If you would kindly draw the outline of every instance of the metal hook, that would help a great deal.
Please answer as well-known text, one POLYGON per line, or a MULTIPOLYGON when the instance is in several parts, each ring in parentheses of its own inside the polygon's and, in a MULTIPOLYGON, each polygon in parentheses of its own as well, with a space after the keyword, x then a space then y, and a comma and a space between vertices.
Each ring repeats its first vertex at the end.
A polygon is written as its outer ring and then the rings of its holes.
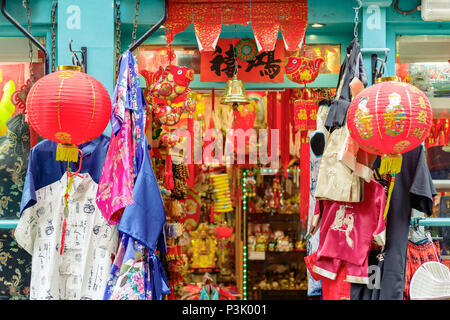
POLYGON ((81 50, 73 50, 72 48, 72 44, 73 40, 71 39, 70 38, 69 45, 69 50, 72 54, 72 64, 78 66, 82 67, 83 71, 83 72, 87 72, 87 56, 86 58, 87 52, 87 48, 85 47, 81 47, 81 50), (82 60, 80 61, 78 57, 77 53, 81 53, 82 60))

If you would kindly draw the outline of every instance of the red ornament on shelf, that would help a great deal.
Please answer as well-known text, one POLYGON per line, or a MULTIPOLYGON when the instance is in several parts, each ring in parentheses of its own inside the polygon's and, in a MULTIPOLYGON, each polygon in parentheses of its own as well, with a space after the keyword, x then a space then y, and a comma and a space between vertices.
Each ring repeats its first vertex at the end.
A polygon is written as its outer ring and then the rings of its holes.
POLYGON ((111 100, 107 90, 101 83, 93 77, 81 71, 81 67, 73 66, 60 66, 57 71, 47 75, 36 82, 31 89, 27 97, 27 115, 29 123, 40 136, 58 143, 56 155, 56 160, 78 162, 78 145, 92 140, 100 136, 105 129, 109 121, 111 113, 111 100))
POLYGON ((398 77, 386 77, 378 79, 376 84, 364 90, 353 99, 348 109, 347 124, 351 136, 365 151, 382 156, 380 168, 380 174, 390 173, 392 177, 385 213, 386 216, 395 179, 395 175, 401 171, 402 154, 417 147, 428 137, 432 123, 433 116, 431 106, 427 97, 421 90, 410 84, 398 81, 398 77))

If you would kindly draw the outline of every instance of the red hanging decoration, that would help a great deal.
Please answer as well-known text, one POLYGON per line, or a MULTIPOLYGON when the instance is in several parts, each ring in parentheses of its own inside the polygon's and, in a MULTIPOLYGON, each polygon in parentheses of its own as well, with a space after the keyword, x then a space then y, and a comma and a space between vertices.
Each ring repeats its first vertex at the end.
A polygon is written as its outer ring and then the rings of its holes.
MULTIPOLYGON (((306 225, 308 216, 309 208, 310 182, 310 140, 308 136, 308 130, 316 130, 317 111, 318 107, 315 100, 305 99, 299 99, 294 102, 294 118, 295 130, 300 130, 301 139, 300 156, 300 218, 306 225)), ((304 98, 307 98, 305 88, 304 98)))
POLYGON ((395 180, 395 175, 401 171, 402 154, 417 147, 427 138, 430 131, 433 116, 431 106, 427 97, 421 90, 410 84, 397 81, 385 81, 393 78, 382 78, 380 82, 364 90, 353 99, 348 109, 347 124, 351 136, 366 152, 383 156, 380 167, 380 174, 390 173, 392 177, 385 212, 386 217, 395 180))
POLYGON ((173 133, 169 132, 162 135, 161 140, 162 144, 166 146, 165 172, 164 173, 164 181, 163 186, 168 190, 174 190, 174 184, 172 166, 172 157, 170 153, 172 148, 178 143, 182 142, 183 138, 182 136, 178 136, 173 133))
POLYGON ((190 144, 190 148, 187 148, 190 152, 189 156, 190 158, 187 165, 189 174, 189 178, 186 180, 187 184, 190 188, 194 188, 195 180, 195 168, 193 154, 194 154, 193 149, 194 151, 194 119, 192 115, 190 114, 187 121, 188 123, 187 127, 189 132, 190 138, 188 142, 186 142, 190 144))
POLYGON ((56 160, 78 162, 78 145, 95 139, 104 131, 109 121, 111 113, 111 100, 107 90, 100 82, 88 74, 81 72, 79 68, 71 66, 59 67, 60 70, 45 76, 37 81, 31 89, 27 97, 27 115, 29 123, 38 134, 43 137, 58 143, 56 154, 56 160))
POLYGON ((233 231, 230 227, 222 226, 219 226, 215 227, 215 237, 218 239, 224 239, 229 238, 233 235, 233 231))
POLYGON ((234 24, 247 25, 249 21, 250 13, 250 1, 234 0, 223 0, 222 3, 225 8, 225 10, 222 9, 222 25, 232 25, 234 24))
POLYGON ((274 51, 279 29, 281 29, 286 49, 290 51, 298 50, 302 46, 307 24, 307 0, 281 0, 277 1, 271 0, 260 1, 224 0, 201 0, 197 1, 185 0, 169 0, 168 17, 164 24, 166 28, 166 36, 169 43, 173 41, 175 35, 185 30, 193 22, 194 28, 199 45, 200 51, 211 51, 215 49, 216 42, 220 35, 222 25, 230 25, 234 24, 247 25, 250 20, 258 47, 258 51, 274 51))
POLYGON ((221 32, 221 4, 216 4, 208 2, 204 3, 201 2, 193 4, 193 16, 194 28, 200 52, 209 51, 214 51, 221 32))
POLYGON ((174 184, 172 166, 172 158, 169 151, 168 151, 166 155, 165 165, 164 180, 164 187, 168 190, 173 190, 174 188, 174 184))
POLYGON ((308 22, 307 11, 307 0, 298 0, 294 1, 288 0, 280 0, 279 7, 280 5, 280 27, 283 38, 285 45, 286 51, 295 51, 301 49, 304 42, 304 39, 308 22))
POLYGON ((442 119, 433 119, 431 129, 429 134, 425 141, 426 148, 437 146, 445 146, 449 144, 450 140, 450 131, 449 129, 450 119, 440 118, 442 119))
POLYGON ((187 1, 187 2, 176 1, 170 0, 168 3, 168 17, 164 23, 166 36, 168 43, 170 43, 174 40, 174 36, 179 33, 184 31, 192 22, 192 12, 193 8, 191 3, 187 1))
POLYGON ((288 178, 288 167, 290 160, 290 147, 289 143, 290 135, 290 128, 289 124, 291 114, 287 111, 290 106, 291 90, 287 89, 281 93, 281 107, 283 111, 281 114, 281 121, 280 132, 280 159, 283 166, 283 172, 286 179, 288 178))
POLYGON ((315 59, 311 59, 303 57, 292 56, 285 59, 285 69, 286 75, 288 79, 299 84, 304 84, 313 82, 318 76, 321 64, 324 62, 324 59, 320 57, 315 59))
POLYGON ((251 5, 251 22, 253 31, 258 48, 258 52, 267 51, 274 51, 276 42, 280 25, 279 16, 280 11, 278 1, 277 3, 267 2, 253 2, 251 5))
POLYGON ((141 73, 145 79, 148 91, 148 101, 152 106, 154 119, 161 125, 174 125, 178 123, 184 110, 191 110, 193 102, 188 95, 191 91, 189 87, 190 82, 194 79, 194 70, 186 67, 181 67, 170 65, 165 68, 161 68, 156 72, 151 72, 144 69, 141 73))

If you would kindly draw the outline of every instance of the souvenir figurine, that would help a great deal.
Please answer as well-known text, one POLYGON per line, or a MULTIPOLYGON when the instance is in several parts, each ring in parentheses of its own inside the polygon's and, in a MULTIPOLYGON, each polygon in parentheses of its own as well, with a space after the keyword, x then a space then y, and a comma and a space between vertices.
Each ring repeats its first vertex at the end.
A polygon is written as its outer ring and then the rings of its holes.
POLYGON ((206 224, 203 223, 198 226, 197 230, 191 231, 190 237, 191 237, 192 253, 191 268, 212 268, 216 267, 217 257, 217 242, 213 235, 214 230, 210 230, 206 224))
POLYGON ((290 272, 289 275, 289 289, 291 290, 295 289, 295 281, 294 272, 290 272))
POLYGON ((290 244, 289 237, 287 236, 285 236, 280 239, 277 240, 277 250, 281 252, 286 252, 290 251, 290 244))
POLYGON ((282 289, 280 287, 280 285, 277 281, 273 281, 271 285, 271 289, 276 290, 282 289))
POLYGON ((281 206, 281 186, 279 178, 277 178, 277 177, 273 179, 273 194, 274 208, 280 208, 281 206))
POLYGON ((266 251, 266 244, 267 246, 266 238, 263 233, 256 236, 256 246, 255 251, 262 252, 266 251))

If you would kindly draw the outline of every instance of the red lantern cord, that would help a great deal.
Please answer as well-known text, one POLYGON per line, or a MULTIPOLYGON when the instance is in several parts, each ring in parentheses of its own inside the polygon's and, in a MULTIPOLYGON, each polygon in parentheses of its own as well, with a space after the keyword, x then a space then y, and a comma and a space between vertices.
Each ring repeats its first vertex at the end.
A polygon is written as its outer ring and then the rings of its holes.
POLYGON ((79 148, 78 150, 80 154, 80 164, 78 169, 76 172, 72 173, 69 167, 69 163, 68 161, 67 178, 67 187, 64 196, 64 219, 62 229, 62 233, 60 247, 60 254, 61 256, 64 252, 65 241, 66 229, 66 224, 67 226, 66 220, 68 216, 68 202, 69 192, 72 187, 73 183, 73 177, 76 176, 83 178, 79 173, 81 171, 82 165, 83 154, 81 150, 79 148))

